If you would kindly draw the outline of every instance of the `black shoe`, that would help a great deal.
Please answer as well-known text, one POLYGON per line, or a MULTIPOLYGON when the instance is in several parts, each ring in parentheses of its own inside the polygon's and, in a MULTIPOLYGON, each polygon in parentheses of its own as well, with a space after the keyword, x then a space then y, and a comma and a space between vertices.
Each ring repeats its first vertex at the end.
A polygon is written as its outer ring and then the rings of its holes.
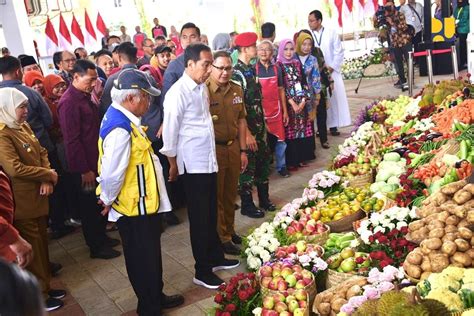
POLYGON ((63 306, 64 306, 64 302, 59 299, 51 298, 51 297, 45 300, 45 311, 48 312, 59 309, 60 308, 63 306))
POLYGON ((180 222, 179 218, 174 214, 174 211, 170 211, 163 214, 163 218, 168 225, 173 226, 178 225, 180 222))
POLYGON ((340 134, 340 132, 336 130, 331 130, 330 133, 332 136, 339 136, 340 134))
POLYGON ((65 297, 66 296, 66 292, 65 290, 57 289, 53 289, 49 291, 48 290, 48 295, 50 298, 57 299, 61 299, 65 297))
POLYGON ((240 195, 242 201, 241 206, 241 214, 252 218, 261 218, 265 216, 265 213, 261 210, 256 207, 253 201, 252 196, 253 195, 246 193, 248 194, 241 194, 241 197, 240 195))
POLYGON ((321 147, 325 149, 329 149, 330 147, 330 146, 328 142, 324 142, 326 143, 322 143, 321 146, 321 147))
POLYGON ((75 231, 75 227, 66 225, 61 228, 57 230, 52 231, 51 236, 52 239, 59 239, 75 231))
POLYGON ((398 88, 396 87, 401 86, 401 81, 399 80, 394 84, 394 87, 398 88))
POLYGON ((267 184, 259 185, 257 186, 259 201, 259 207, 265 211, 269 211, 271 212, 276 210, 276 206, 269 200, 269 187, 268 182, 267 184))
POLYGON ((235 234, 233 234, 232 237, 232 241, 234 244, 238 244, 238 245, 242 244, 242 239, 239 235, 235 234))
POLYGON ((223 243, 222 244, 222 248, 224 253, 227 254, 236 256, 240 255, 240 249, 231 241, 223 243))
POLYGON ((161 307, 164 309, 168 309, 176 307, 181 305, 184 304, 184 297, 181 295, 169 295, 171 296, 165 295, 163 293, 161 300, 161 307))
POLYGON ((278 172, 280 176, 284 178, 288 178, 290 175, 289 171, 285 168, 284 168, 279 171, 278 172))
POLYGON ((121 252, 117 251, 110 247, 103 247, 101 250, 93 252, 91 250, 90 257, 91 258, 106 259, 110 259, 115 258, 121 255, 121 252))
POLYGON ((58 273, 63 267, 62 265, 58 263, 50 262, 50 268, 51 274, 52 276, 56 276, 58 273))
POLYGON ((237 267, 240 265, 240 261, 236 259, 228 259, 224 258, 222 262, 219 263, 212 268, 212 272, 216 272, 216 271, 232 269, 237 267))
POLYGON ((120 240, 113 238, 107 236, 105 240, 105 246, 108 247, 112 248, 117 246, 121 244, 120 240))
POLYGON ((215 290, 216 289, 222 284, 225 282, 213 273, 208 273, 210 274, 200 275, 196 274, 196 275, 193 279, 193 283, 202 286, 206 288, 215 290))

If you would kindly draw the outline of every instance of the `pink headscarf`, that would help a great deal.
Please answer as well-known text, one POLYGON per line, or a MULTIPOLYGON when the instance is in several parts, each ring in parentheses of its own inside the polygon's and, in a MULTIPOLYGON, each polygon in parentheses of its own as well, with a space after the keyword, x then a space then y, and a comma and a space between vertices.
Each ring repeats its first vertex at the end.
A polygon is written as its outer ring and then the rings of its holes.
POLYGON ((284 39, 280 41, 280 42, 278 50, 278 55, 277 60, 282 63, 284 64, 288 64, 293 62, 293 56, 289 59, 288 59, 284 56, 284 52, 285 46, 289 43, 291 43, 295 48, 294 42, 290 39, 284 39))

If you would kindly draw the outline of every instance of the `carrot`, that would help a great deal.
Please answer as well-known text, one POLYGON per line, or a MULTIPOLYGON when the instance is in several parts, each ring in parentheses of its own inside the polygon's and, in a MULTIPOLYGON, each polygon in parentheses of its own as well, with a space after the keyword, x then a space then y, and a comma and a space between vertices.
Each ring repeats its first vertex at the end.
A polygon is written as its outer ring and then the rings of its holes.
POLYGON ((458 105, 451 108, 447 109, 442 112, 433 115, 432 119, 436 126, 434 129, 444 134, 450 132, 454 121, 455 120, 462 122, 466 124, 471 124, 474 120, 474 100, 468 99, 458 105))

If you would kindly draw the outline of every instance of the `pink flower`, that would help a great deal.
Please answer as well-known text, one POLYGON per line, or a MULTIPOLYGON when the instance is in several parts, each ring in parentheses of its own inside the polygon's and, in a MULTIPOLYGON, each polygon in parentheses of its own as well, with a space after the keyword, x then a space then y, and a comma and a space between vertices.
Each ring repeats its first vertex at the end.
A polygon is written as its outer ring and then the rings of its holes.
POLYGON ((372 300, 377 299, 380 297, 380 292, 375 288, 371 286, 366 286, 363 294, 368 300, 372 300))
POLYGON ((394 285, 390 282, 388 282, 384 281, 384 282, 379 283, 377 287, 380 292, 380 293, 384 293, 389 291, 393 289, 394 289, 394 285))
POLYGON ((355 308, 357 308, 361 306, 366 300, 367 302, 367 297, 363 296, 364 295, 360 295, 358 296, 354 296, 349 299, 348 303, 355 308))
POLYGON ((353 313, 355 310, 355 308, 350 304, 347 303, 345 304, 341 307, 340 312, 341 312, 345 313, 349 315, 353 313))
POLYGON ((381 275, 381 272, 376 268, 374 268, 369 271, 368 280, 369 283, 375 283, 379 282, 379 279, 381 275))

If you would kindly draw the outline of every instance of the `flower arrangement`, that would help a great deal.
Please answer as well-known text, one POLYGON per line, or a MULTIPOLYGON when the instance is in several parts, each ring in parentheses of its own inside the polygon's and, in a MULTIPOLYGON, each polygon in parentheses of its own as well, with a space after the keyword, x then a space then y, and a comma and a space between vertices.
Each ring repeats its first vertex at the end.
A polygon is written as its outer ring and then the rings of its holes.
POLYGON ((413 127, 416 131, 420 131, 423 132, 428 131, 432 128, 436 126, 435 125, 432 121, 431 117, 430 117, 419 120, 416 120, 416 121, 413 127))
POLYGON ((321 199, 329 195, 333 192, 340 189, 341 183, 341 177, 336 175, 335 171, 330 171, 324 170, 324 171, 314 174, 312 178, 308 181, 308 187, 303 194, 304 196, 306 191, 308 196, 313 196, 317 194, 319 195, 317 197, 321 199), (323 192, 322 196, 319 192, 323 192))
POLYGON ((376 268, 370 269, 367 280, 369 284, 363 286, 363 290, 362 294, 351 297, 346 304, 341 307, 340 311, 350 315, 365 302, 368 300, 378 299, 384 293, 393 290, 395 287, 395 283, 401 282, 404 277, 403 269, 388 265, 383 268, 382 272, 376 268))
POLYGON ((253 271, 258 270, 263 263, 270 261, 271 257, 271 253, 275 251, 280 244, 278 240, 275 236, 275 228, 272 223, 264 222, 261 226, 255 229, 250 235, 245 238, 244 243, 244 249, 245 247, 244 255, 246 256, 248 268, 253 271))
POLYGON ((228 283, 225 283, 220 286, 217 293, 214 298, 214 302, 218 304, 214 313, 215 316, 245 316, 251 314, 252 310, 261 304, 261 297, 259 289, 259 285, 257 281, 254 273, 239 273, 231 278, 228 283))

